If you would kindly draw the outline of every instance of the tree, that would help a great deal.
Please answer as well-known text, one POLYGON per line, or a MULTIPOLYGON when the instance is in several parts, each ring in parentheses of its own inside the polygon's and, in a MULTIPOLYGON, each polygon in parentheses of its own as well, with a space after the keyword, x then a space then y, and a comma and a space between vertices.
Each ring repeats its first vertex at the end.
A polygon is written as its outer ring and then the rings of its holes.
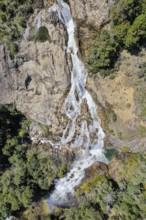
POLYGON ((119 52, 119 46, 118 44, 112 36, 106 31, 102 31, 99 37, 97 37, 91 50, 90 53, 88 60, 89 69, 91 72, 92 73, 96 73, 99 71, 106 70, 111 68, 114 66, 114 62, 117 60, 119 52))
POLYGON ((144 14, 142 14, 136 18, 134 22, 130 28, 127 34, 125 43, 126 47, 126 48, 131 49, 133 49, 138 46, 139 47, 141 45, 142 41, 146 39, 146 13, 144 14))
POLYGON ((113 27, 111 31, 112 32, 114 36, 116 41, 118 42, 120 47, 123 47, 124 43, 125 45, 125 40, 128 30, 130 27, 130 23, 126 21, 113 27))

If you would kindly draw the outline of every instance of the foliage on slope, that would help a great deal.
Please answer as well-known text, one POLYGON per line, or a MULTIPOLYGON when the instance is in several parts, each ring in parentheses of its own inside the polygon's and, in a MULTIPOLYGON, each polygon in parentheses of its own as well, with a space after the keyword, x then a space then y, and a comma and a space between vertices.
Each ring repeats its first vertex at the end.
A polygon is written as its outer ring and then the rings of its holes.
POLYGON ((80 206, 66 211, 66 216, 64 219, 70 220, 77 219, 90 219, 94 220, 99 219, 122 220, 129 220, 144 219, 146 216, 146 172, 145 168, 146 164, 146 160, 145 156, 138 154, 123 153, 123 155, 116 159, 112 160, 109 166, 109 173, 105 175, 101 175, 97 174, 92 178, 86 180, 78 189, 76 193, 76 196, 80 206))
MULTIPOLYGON (((75 196, 77 201, 77 207, 71 207, 66 209, 56 208, 53 214, 48 215, 44 215, 44 219, 66 220, 89 220, 87 219, 96 220, 138 220, 136 219, 143 220, 146 216, 146 172, 145 168, 146 164, 146 159, 145 155, 130 153, 127 147, 123 147, 123 153, 113 158, 108 166, 108 169, 103 172, 99 169, 94 173, 88 176, 76 190, 75 196)), ((27 220, 34 219, 43 219, 43 216, 41 211, 36 205, 35 209, 39 210, 35 214, 31 208, 27 210, 25 217, 27 220)), ((88 172, 91 174, 91 171, 88 172)))
MULTIPOLYGON (((41 212, 37 207, 31 208, 33 203, 41 198, 43 192, 48 193, 55 178, 65 173, 64 172, 64 164, 59 161, 56 156, 51 153, 46 146, 38 145, 32 146, 29 136, 28 131, 30 121, 28 120, 12 106, 1 106, 0 111, 0 139, 1 161, 1 165, 5 164, 8 166, 1 168, 0 183, 0 208, 1 220, 12 214, 16 216, 19 216, 24 209, 28 209, 24 218, 28 220, 37 219, 46 219, 83 220, 90 219, 94 220, 98 219, 121 220, 133 220, 146 218, 146 165, 146 159, 145 155, 131 153, 126 150, 122 154, 112 158, 107 171, 103 173, 98 170, 91 176, 86 179, 76 190, 77 207, 72 207, 69 209, 64 209, 48 216, 43 216, 41 212)), ((19 219, 24 219, 22 217, 18 218, 19 219)))
POLYGON ((142 46, 145 46, 146 34, 146 0, 137 1, 135 0, 118 0, 113 8, 110 13, 110 31, 106 31, 102 30, 95 40, 93 46, 91 46, 87 60, 88 67, 90 72, 94 74, 95 73, 99 72, 105 76, 110 74, 111 72, 110 70, 114 68, 115 64, 119 57, 119 52, 125 49, 132 53, 136 53, 140 50, 142 46))
POLYGON ((22 0, 10 0, 12 1, 6 0, 0 0, 0 40, 7 46, 10 51, 12 56, 18 51, 18 44, 19 40, 21 37, 23 32, 26 27, 26 23, 28 18, 33 11, 32 4, 33 6, 33 0, 26 0, 28 1, 22 0))
POLYGON ((25 208, 29 207, 32 203, 34 201, 41 197, 41 193, 45 190, 49 190, 53 183, 54 179, 65 172, 64 167, 64 163, 63 166, 57 157, 55 161, 52 154, 48 148, 42 145, 32 145, 29 135, 28 131, 30 122, 26 117, 19 112, 12 106, 6 105, 8 106, 0 106, 0 153, 1 157, 0 164, 0 208, 0 219, 2 220, 8 216, 12 214, 17 215, 25 208))

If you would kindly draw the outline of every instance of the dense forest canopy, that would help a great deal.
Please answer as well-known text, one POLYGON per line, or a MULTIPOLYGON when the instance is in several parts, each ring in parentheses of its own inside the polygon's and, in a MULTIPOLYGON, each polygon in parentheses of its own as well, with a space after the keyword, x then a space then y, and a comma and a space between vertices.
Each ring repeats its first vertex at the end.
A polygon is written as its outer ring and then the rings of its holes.
POLYGON ((11 105, 7 105, 5 106, 0 106, 0 150, 1 154, 0 167, 1 168, 0 173, 0 212, 1 216, 0 219, 2 220, 11 214, 17 214, 25 208, 29 207, 45 189, 48 193, 48 191, 56 177, 63 176, 66 171, 65 163, 58 160, 56 162, 49 150, 47 151, 44 146, 40 145, 32 145, 29 135, 29 125, 31 121, 27 119, 24 115, 19 112, 11 105))
POLYGON ((10 51, 12 56, 13 57, 18 50, 19 41, 22 36, 22 34, 24 30, 27 26, 27 20, 32 12, 33 12, 33 0, 26 0, 28 1, 22 0, 11 0, 13 1, 5 0, 0 0, 0 39, 7 47, 10 51))

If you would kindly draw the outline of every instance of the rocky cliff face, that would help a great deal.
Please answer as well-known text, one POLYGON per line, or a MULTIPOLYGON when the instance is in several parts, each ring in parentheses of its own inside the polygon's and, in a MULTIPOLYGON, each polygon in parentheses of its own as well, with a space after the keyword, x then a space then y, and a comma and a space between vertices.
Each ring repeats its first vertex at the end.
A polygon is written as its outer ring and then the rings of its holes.
POLYGON ((85 56, 87 51, 88 46, 92 44, 93 40, 94 37, 98 35, 97 34, 101 27, 102 27, 108 23, 109 21, 109 16, 110 8, 111 10, 113 4, 113 0, 107 0, 109 1, 103 0, 94 0, 96 1, 90 0, 77 0, 71 1, 73 0, 68 0, 71 8, 72 14, 74 19, 77 23, 78 27, 78 38, 82 56, 85 56))
MULTIPOLYGON (((62 25, 58 22, 58 18, 54 15, 48 13, 47 9, 42 9, 39 13, 41 20, 41 25, 47 27, 49 32, 50 40, 43 43, 30 41, 22 40, 19 53, 16 56, 14 60, 11 60, 5 47, 1 43, 0 48, 0 104, 14 103, 19 110, 38 122, 49 125, 53 122, 54 124, 56 110, 70 82, 70 70, 71 66, 70 59, 67 54, 65 50, 66 44, 65 40, 66 38, 66 34, 62 25)), ((37 15, 37 10, 31 19, 32 20, 37 15)))

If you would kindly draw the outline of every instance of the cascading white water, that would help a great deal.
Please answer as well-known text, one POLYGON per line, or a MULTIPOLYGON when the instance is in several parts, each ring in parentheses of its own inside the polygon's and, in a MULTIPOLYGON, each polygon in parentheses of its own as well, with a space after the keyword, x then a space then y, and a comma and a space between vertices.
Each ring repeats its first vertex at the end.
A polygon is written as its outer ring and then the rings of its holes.
POLYGON ((68 204, 68 200, 69 196, 74 195, 74 187, 80 184, 84 176, 84 170, 95 162, 100 161, 108 162, 104 155, 104 149, 103 151, 104 143, 104 139, 105 135, 100 124, 100 120, 97 111, 97 107, 88 91, 86 90, 86 86, 87 72, 84 65, 78 57, 78 48, 76 43, 74 34, 75 30, 75 24, 72 18, 69 6, 62 0, 58 0, 58 4, 55 4, 49 9, 49 13, 53 12, 57 12, 60 20, 66 28, 68 35, 68 41, 67 50, 71 56, 73 67, 71 75, 71 88, 63 106, 62 113, 68 116, 69 122, 64 131, 61 139, 59 145, 61 146, 65 144, 69 143, 70 147, 81 147, 78 157, 74 162, 70 171, 65 177, 58 180, 57 179, 55 189, 47 201, 50 206, 55 205, 63 205, 68 204), (82 120, 81 125, 80 134, 76 134, 77 124, 77 119, 81 114, 81 106, 84 100, 86 101, 89 113, 90 113, 90 122, 87 122, 86 119, 82 120), (90 133, 94 133, 94 141, 90 137, 90 133))

